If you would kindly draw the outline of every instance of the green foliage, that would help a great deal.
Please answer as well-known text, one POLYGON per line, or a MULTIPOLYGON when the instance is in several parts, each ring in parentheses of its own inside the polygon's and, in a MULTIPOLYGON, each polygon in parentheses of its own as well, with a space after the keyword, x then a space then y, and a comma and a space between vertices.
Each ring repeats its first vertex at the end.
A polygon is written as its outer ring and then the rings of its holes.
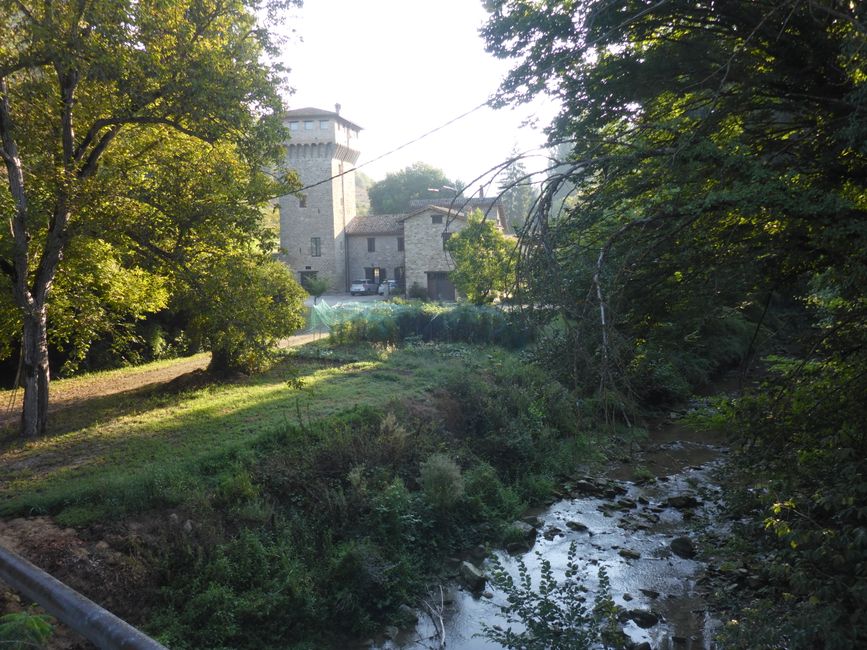
POLYGON ((469 215, 465 226, 446 242, 446 248, 454 260, 455 268, 448 274, 456 288, 475 304, 488 303, 515 287, 514 260, 516 253, 515 242, 506 237, 498 227, 495 221, 486 219, 482 212, 477 210, 469 215))
POLYGON ((436 453, 430 456, 421 464, 419 481, 426 499, 436 511, 444 512, 455 506, 464 495, 464 482, 460 467, 448 455, 436 453))
POLYGON ((601 642, 604 647, 620 647, 611 633, 616 625, 609 583, 603 567, 599 572, 599 589, 593 607, 587 604, 586 590, 579 580, 580 568, 577 562, 577 545, 573 541, 568 551, 565 575, 562 583, 556 580, 550 562, 537 553, 541 567, 540 584, 535 588, 525 563, 519 558, 517 562, 517 581, 495 556, 492 560, 493 568, 491 575, 492 584, 506 595, 508 604, 502 610, 509 624, 519 623, 523 629, 516 633, 511 626, 505 629, 483 623, 484 637, 512 650, 587 650, 598 647, 601 642))
POLYGON ((776 372, 757 394, 737 402, 731 424, 737 444, 737 471, 732 488, 732 501, 739 512, 750 515, 756 524, 740 531, 740 537, 753 554, 747 561, 759 568, 769 585, 733 617, 741 622, 728 628, 734 647, 748 647, 747 636, 772 639, 768 645, 810 649, 820 642, 827 648, 857 648, 867 642, 867 626, 862 617, 867 579, 861 567, 867 566, 867 461, 867 411, 862 397, 866 390, 862 351, 844 361, 807 363, 781 358, 774 360, 776 372))
POLYGON ((209 274, 193 294, 186 296, 185 306, 192 311, 191 326, 212 351, 211 368, 219 371, 238 370, 248 373, 262 369, 270 361, 277 341, 294 333, 304 325, 304 292, 285 265, 275 261, 241 257, 215 260, 209 274))
POLYGON ((533 205, 539 194, 532 182, 532 176, 528 174, 518 149, 514 147, 510 155, 512 161, 503 172, 499 182, 502 203, 504 208, 507 222, 516 232, 521 232, 532 210, 533 205))
POLYGON ((18 321, 26 345, 25 404, 22 434, 43 433, 46 424, 49 365, 46 339, 68 353, 70 371, 85 358, 89 346, 97 339, 109 340, 116 363, 124 357, 134 339, 131 324, 165 305, 167 292, 175 298, 209 272, 212 259, 267 243, 261 206, 273 197, 298 188, 297 176, 282 169, 282 66, 263 63, 277 52, 269 30, 277 8, 297 4, 294 0, 231 0, 207 7, 176 1, 99 0, 82 4, 0 1, 0 140, 4 169, 0 205, 11 226, 0 233, 0 270, 6 278, 0 286, 13 300, 0 302, 0 310, 14 305, 13 313, 0 316, 3 323, 18 321))
POLYGON ((430 304, 393 302, 377 304, 359 311, 347 311, 334 315, 331 331, 331 341, 342 344, 357 341, 367 341, 385 343, 395 343, 406 340, 420 339, 424 341, 466 342, 477 344, 494 344, 510 348, 522 347, 530 341, 530 334, 519 314, 490 307, 468 305, 440 306, 430 304))
POLYGON ((176 561, 193 561, 193 567, 171 567, 185 576, 186 583, 174 583, 163 592, 172 606, 161 611, 151 624, 162 642, 174 648, 282 648, 281 639, 302 638, 312 622, 317 604, 305 569, 290 537, 283 531, 259 534, 245 528, 234 538, 218 546, 210 556, 201 558, 179 556, 176 561))
POLYGON ((410 210, 410 200, 432 198, 436 199, 449 198, 448 190, 442 190, 446 187, 462 189, 458 183, 447 178, 442 170, 420 162, 417 162, 398 172, 388 174, 384 180, 373 183, 368 189, 368 194, 370 201, 370 209, 372 214, 392 214, 405 213, 410 210))
POLYGON ((407 297, 412 300, 416 300, 425 301, 428 299, 428 294, 426 289, 416 282, 414 282, 408 290, 407 293, 407 297))
POLYGON ((836 296, 852 305, 863 295, 864 257, 851 252, 867 250, 865 172, 867 165, 867 96, 861 56, 867 37, 861 5, 849 5, 841 12, 820 3, 818 17, 805 4, 786 11, 779 2, 732 2, 707 8, 685 0, 647 6, 622 0, 567 3, 558 1, 498 0, 487 4, 492 16, 483 31, 489 51, 515 63, 502 88, 501 101, 525 101, 542 92, 555 95, 563 109, 551 128, 552 142, 570 143, 570 160, 556 167, 524 236, 527 254, 521 274, 535 303, 547 306, 539 319, 545 324, 555 310, 567 328, 549 354, 584 392, 598 391, 665 404, 676 400, 718 370, 745 358, 768 340, 766 328, 785 329, 778 319, 784 305, 805 304, 813 295, 836 296), (714 331, 715 322, 739 319, 753 334, 714 331), (563 187, 572 191, 564 211, 554 206, 563 187), (826 284, 820 294, 810 292, 816 276, 826 284), (812 61, 809 75, 797 62, 812 61), (644 381, 660 385, 645 392, 644 381))
POLYGON ((47 615, 34 613, 33 611, 23 611, 15 613, 11 613, 0 616, 0 646, 14 650, 24 650, 28 648, 43 648, 52 635, 54 619, 47 615))
POLYGON ((315 278, 304 280, 303 284, 304 288, 309 294, 317 299, 323 295, 330 287, 330 283, 327 279, 315 277, 315 278))

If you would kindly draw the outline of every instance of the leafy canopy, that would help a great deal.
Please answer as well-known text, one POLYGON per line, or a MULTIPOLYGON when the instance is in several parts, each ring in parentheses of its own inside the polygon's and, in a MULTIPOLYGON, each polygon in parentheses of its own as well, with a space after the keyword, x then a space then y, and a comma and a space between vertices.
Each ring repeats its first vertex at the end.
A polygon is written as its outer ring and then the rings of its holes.
POLYGON ((458 194, 462 187, 459 181, 448 179, 443 171, 424 163, 417 162, 400 171, 388 174, 384 180, 373 183, 369 188, 370 208, 372 214, 395 214, 409 212, 411 200, 418 199, 435 199, 450 198, 458 194))
POLYGON ((476 210, 468 215, 467 224, 459 231, 447 240, 446 248, 453 258, 454 268, 450 273, 450 277, 456 288, 475 304, 491 303, 497 296, 505 293, 515 286, 514 259, 516 248, 514 240, 505 236, 494 220, 486 219, 481 210, 476 210))

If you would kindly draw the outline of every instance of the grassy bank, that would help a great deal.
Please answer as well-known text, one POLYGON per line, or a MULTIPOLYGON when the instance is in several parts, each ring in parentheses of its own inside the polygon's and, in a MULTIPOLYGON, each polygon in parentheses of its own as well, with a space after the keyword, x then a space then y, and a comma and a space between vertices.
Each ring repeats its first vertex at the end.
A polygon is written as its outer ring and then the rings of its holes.
POLYGON ((47 512, 65 525, 91 526, 123 532, 130 521, 161 521, 145 543, 127 544, 151 577, 140 598, 148 614, 142 624, 173 648, 253 648, 340 645, 339 636, 368 634, 386 622, 399 620, 402 605, 415 604, 430 580, 440 579, 444 559, 479 543, 500 543, 513 534, 508 525, 529 503, 547 497, 558 481, 594 459, 588 434, 579 429, 575 402, 562 386, 517 354, 493 347, 421 342, 399 348, 361 343, 342 347, 310 346, 288 356, 262 376, 211 383, 204 374, 172 383, 173 390, 148 390, 84 404, 56 419, 51 437, 23 445, 9 443, 0 456, 0 513, 5 516, 47 512), (169 512, 175 520, 192 522, 184 530, 170 524, 169 512))

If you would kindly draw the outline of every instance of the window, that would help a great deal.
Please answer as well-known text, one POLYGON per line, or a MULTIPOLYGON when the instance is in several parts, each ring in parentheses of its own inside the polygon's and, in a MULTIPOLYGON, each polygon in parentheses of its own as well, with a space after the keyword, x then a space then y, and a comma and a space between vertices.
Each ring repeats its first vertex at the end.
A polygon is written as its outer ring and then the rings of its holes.
POLYGON ((375 238, 370 237, 372 238, 367 238, 367 248, 368 252, 375 252, 376 248, 375 247, 375 238))
POLYGON ((446 250, 446 244, 447 242, 451 237, 454 233, 448 232, 444 232, 446 233, 442 233, 442 238, 443 250, 446 250))
POLYGON ((320 120, 319 123, 320 130, 327 130, 329 126, 329 121, 327 120, 320 120))
POLYGON ((404 238, 402 237, 397 237, 397 251, 404 251, 404 238))
POLYGON ((296 119, 296 121, 290 121, 289 124, 290 131, 298 131, 299 129, 299 123, 296 119))
POLYGON ((302 208, 306 208, 307 206, 307 196, 305 195, 301 195, 299 199, 299 203, 300 203, 299 207, 302 208))
POLYGON ((304 123, 304 129, 307 130, 313 130, 314 128, 314 124, 315 124, 313 120, 305 120, 304 123))
POLYGON ((310 256, 317 257, 321 256, 321 237, 312 237, 310 247, 310 256))
POLYGON ((442 224, 442 220, 443 218, 441 214, 436 214, 431 216, 431 223, 435 225, 440 224, 442 224))

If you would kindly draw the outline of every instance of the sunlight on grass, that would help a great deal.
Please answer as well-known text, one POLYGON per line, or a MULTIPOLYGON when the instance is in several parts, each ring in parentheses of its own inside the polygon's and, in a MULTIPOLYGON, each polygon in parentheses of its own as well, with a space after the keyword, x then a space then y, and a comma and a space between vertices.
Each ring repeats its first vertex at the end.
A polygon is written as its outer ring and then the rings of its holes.
POLYGON ((459 346, 440 346, 433 351, 377 349, 365 350, 353 360, 339 361, 305 358, 283 361, 267 373, 236 382, 210 385, 179 394, 152 393, 118 398, 106 412, 89 409, 86 402, 71 418, 84 424, 64 432, 62 423, 57 421, 58 435, 8 448, 0 454, 0 499, 9 505, 10 500, 19 501, 28 493, 59 490, 61 485, 75 489, 75 483, 109 483, 145 473, 153 473, 224 450, 238 448, 266 432, 283 429, 288 425, 315 420, 358 406, 379 406, 396 399, 422 398, 443 383, 445 377, 470 363, 459 346))

